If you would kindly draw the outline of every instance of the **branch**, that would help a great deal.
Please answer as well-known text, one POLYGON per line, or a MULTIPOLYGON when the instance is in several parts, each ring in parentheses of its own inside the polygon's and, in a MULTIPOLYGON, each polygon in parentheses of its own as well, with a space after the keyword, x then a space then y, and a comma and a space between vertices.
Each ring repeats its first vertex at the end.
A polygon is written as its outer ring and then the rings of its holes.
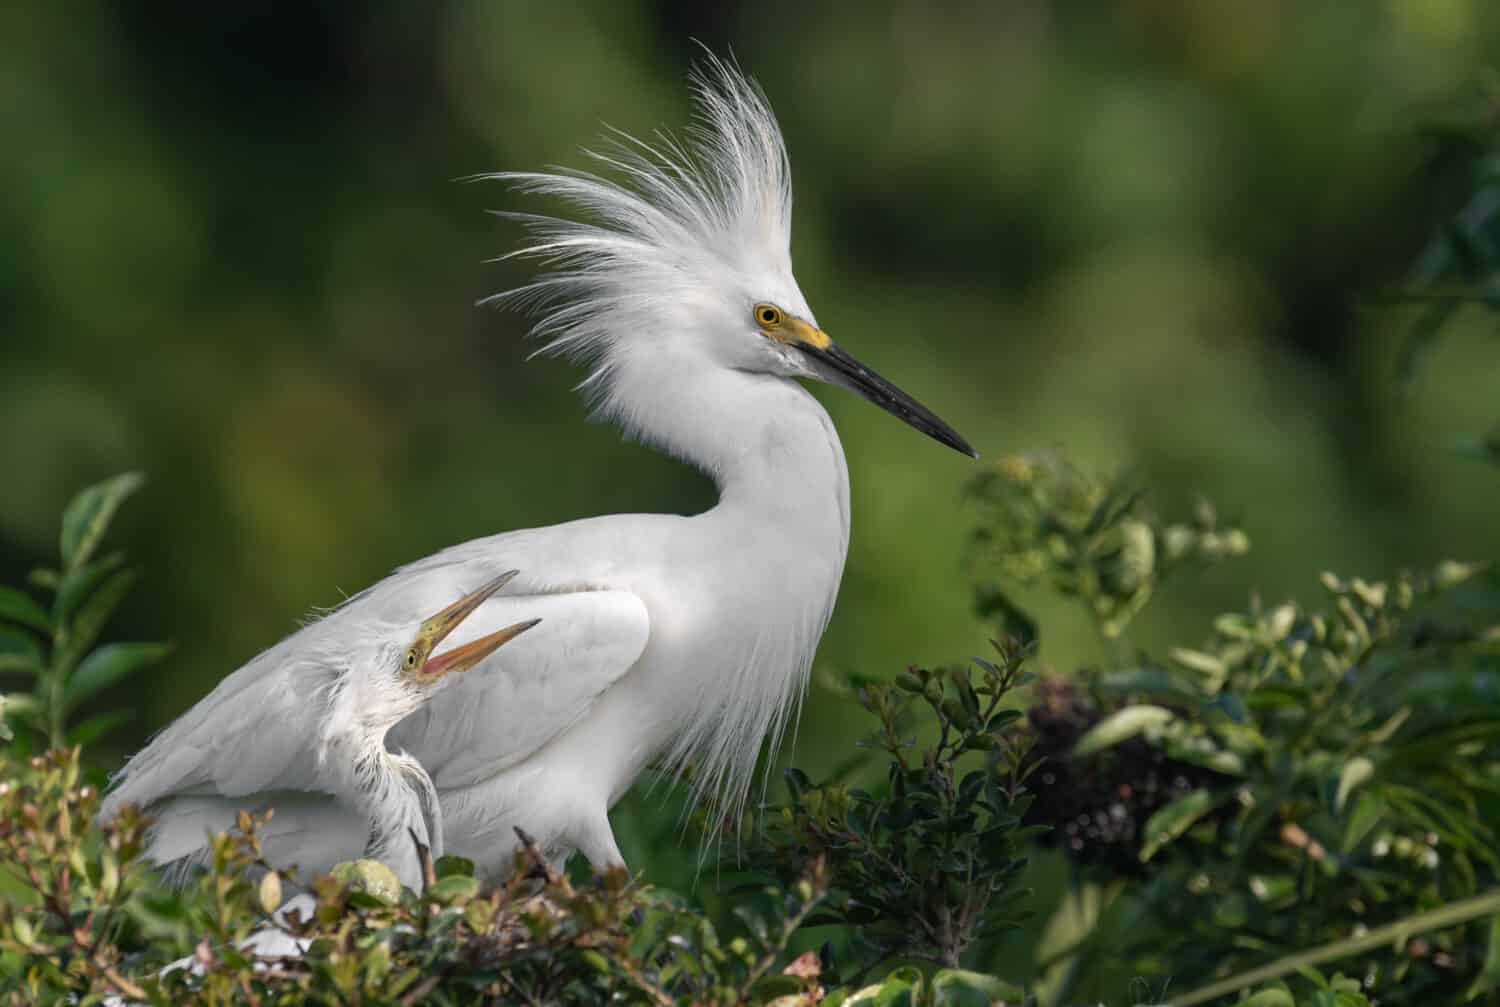
POLYGON ((1398 944, 1415 935, 1464 923, 1500 912, 1500 888, 1373 929, 1360 936, 1333 942, 1303 953, 1292 955, 1199 989, 1167 1003, 1162 1007, 1195 1007, 1254 985, 1273 980, 1297 971, 1365 952, 1385 945, 1398 944))

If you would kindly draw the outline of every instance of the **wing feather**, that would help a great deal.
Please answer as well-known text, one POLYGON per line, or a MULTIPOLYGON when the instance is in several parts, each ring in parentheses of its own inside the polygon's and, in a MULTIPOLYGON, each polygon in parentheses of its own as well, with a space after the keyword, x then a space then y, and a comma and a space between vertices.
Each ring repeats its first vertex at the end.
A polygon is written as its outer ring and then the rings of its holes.
MULTIPOLYGON (((188 796, 252 797, 263 792, 318 789, 315 743, 336 674, 330 655, 362 627, 374 624, 415 624, 507 568, 490 551, 482 560, 451 550, 392 575, 248 662, 134 756, 120 773, 102 811, 107 817, 125 803, 159 807, 161 817, 172 815, 170 798, 188 796)), ((440 788, 469 784, 519 762, 587 714, 594 700, 629 671, 645 648, 650 626, 645 606, 634 593, 615 590, 560 590, 516 582, 526 594, 505 593, 491 598, 443 643, 446 650, 518 621, 541 618, 544 622, 460 677, 390 733, 389 746, 416 755, 440 788)))
POLYGON ((520 762, 584 717, 600 694, 620 680, 640 658, 649 637, 649 616, 639 597, 625 591, 577 591, 565 593, 522 596, 499 595, 489 600, 444 643, 455 646, 521 620, 541 618, 541 624, 495 653, 397 726, 388 737, 389 748, 411 751, 430 772, 440 790, 469 785, 520 762))

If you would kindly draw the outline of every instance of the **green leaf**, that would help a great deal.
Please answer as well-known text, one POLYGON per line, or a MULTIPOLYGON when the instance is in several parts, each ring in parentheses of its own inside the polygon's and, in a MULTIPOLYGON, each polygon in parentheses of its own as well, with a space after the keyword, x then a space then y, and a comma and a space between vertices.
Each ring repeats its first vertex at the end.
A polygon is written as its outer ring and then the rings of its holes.
POLYGON ((52 623, 47 614, 31 597, 16 589, 0 585, 0 619, 29 626, 44 633, 51 633, 52 623))
POLYGON ((1144 840, 1139 856, 1140 862, 1147 862, 1163 847, 1183 834, 1197 821, 1214 808, 1219 800, 1209 790, 1198 790, 1172 802, 1159 810, 1148 820, 1143 830, 1144 840))
POLYGON ((462 904, 473 898, 480 891, 480 882, 477 878, 461 875, 451 875, 439 880, 427 890, 427 897, 441 904, 462 904))
POLYGON ((0 626, 0 673, 21 673, 35 676, 42 672, 43 666, 40 646, 32 636, 21 631, 0 626))
POLYGON ((104 646, 90 653, 79 665, 67 682, 64 697, 64 711, 70 711, 91 696, 126 676, 161 660, 171 652, 171 645, 154 643, 118 643, 104 646))
POLYGON ((996 1002, 1019 1003, 1025 998, 1024 990, 995 976, 958 969, 942 969, 932 977, 933 1007, 987 1007, 996 1002))
POLYGON ((26 693, 10 693, 0 697, 0 707, 7 716, 24 716, 35 712, 40 709, 39 703, 33 695, 26 693))
POLYGON ((1348 853, 1355 849, 1368 835, 1384 814, 1386 809, 1383 801, 1376 793, 1366 791, 1355 800, 1352 811, 1346 821, 1341 841, 1341 852, 1348 853))
POLYGON ((475 865, 473 861, 456 855, 445 855, 437 859, 434 864, 434 873, 437 879, 441 879, 451 876, 473 877, 475 873, 475 865))
POLYGON ((1341 813, 1350 794, 1358 787, 1369 780, 1374 775, 1375 765, 1368 757, 1358 756, 1347 761, 1340 772, 1335 800, 1335 809, 1341 813))
POLYGON ((762 977, 751 987, 751 1003, 768 1003, 780 997, 794 997, 806 991, 807 982, 797 975, 773 974, 762 977))
POLYGON ((109 574, 124 564, 124 553, 116 552, 98 560, 70 570, 59 582, 53 608, 53 618, 60 624, 65 623, 79 607, 99 586, 109 574))
POLYGON ((69 746, 87 746, 112 729, 134 719, 134 712, 127 710, 116 710, 93 716, 68 730, 66 736, 66 741, 69 746))
POLYGON ((1176 647, 1169 650, 1169 655, 1174 662, 1186 669, 1204 675, 1211 681, 1222 681, 1227 674, 1227 668, 1223 660, 1217 656, 1186 648, 1176 647))
POLYGON ((401 897, 401 885, 394 871, 381 862, 365 858, 338 863, 329 872, 336 881, 356 894, 368 895, 378 904, 393 905, 399 904, 401 897))
POLYGON ((111 575, 83 604, 70 625, 66 626, 61 643, 61 652, 55 655, 54 663, 66 673, 95 642, 107 621, 137 579, 133 570, 123 570, 111 575))
POLYGON ((862 988, 851 995, 844 1003, 845 1007, 915 1007, 921 990, 922 976, 915 968, 903 967, 892 972, 880 983, 862 988))
POLYGON ((64 570, 71 570, 86 563, 98 545, 122 502, 144 484, 144 476, 136 471, 116 476, 86 489, 77 495, 67 506, 63 514, 60 547, 64 570))
POLYGON ((1080 739, 1073 751, 1074 757, 1083 757, 1116 745, 1148 730, 1163 726, 1175 719, 1175 715, 1165 708, 1147 704, 1139 704, 1125 707, 1096 724, 1080 739))
POLYGON ((1203 700, 1203 694, 1194 683, 1163 668, 1150 666, 1142 666, 1107 672, 1101 675, 1095 686, 1100 691, 1115 695, 1135 693, 1169 697, 1195 703, 1203 700))
POLYGON ((1259 991, 1239 1003, 1237 1007, 1296 1007, 1294 997, 1284 988, 1272 988, 1259 991))
POLYGON ((1466 999, 1473 999, 1500 986, 1500 914, 1491 918, 1489 927, 1486 953, 1480 972, 1466 993, 1466 999))

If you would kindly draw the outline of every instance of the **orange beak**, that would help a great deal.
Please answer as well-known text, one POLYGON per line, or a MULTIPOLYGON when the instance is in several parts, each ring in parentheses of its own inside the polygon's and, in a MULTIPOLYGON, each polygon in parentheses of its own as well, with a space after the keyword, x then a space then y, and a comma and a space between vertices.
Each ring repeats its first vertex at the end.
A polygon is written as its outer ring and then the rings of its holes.
MULTIPOLYGON (((535 619, 515 624, 425 660, 417 673, 418 680, 429 683, 448 674, 469 670, 506 643, 538 624, 541 620, 535 619)), ((428 654, 486 601, 514 578, 518 571, 511 570, 497 577, 423 622, 417 637, 418 645, 428 654)))

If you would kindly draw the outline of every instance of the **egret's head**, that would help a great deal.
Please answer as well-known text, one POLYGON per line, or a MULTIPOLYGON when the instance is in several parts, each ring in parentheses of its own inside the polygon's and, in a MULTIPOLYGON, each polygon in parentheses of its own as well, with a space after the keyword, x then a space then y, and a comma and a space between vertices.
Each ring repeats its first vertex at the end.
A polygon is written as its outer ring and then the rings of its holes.
POLYGON ((357 700, 364 722, 388 729, 413 711, 456 675, 474 668, 506 643, 540 623, 540 618, 511 625, 439 653, 438 646, 488 599, 516 576, 517 571, 508 571, 421 622, 415 632, 394 630, 376 644, 367 688, 357 700))
POLYGON ((652 145, 620 133, 610 151, 592 154, 614 178, 579 172, 497 174, 527 191, 563 197, 592 218, 589 222, 511 213, 531 226, 537 240, 512 255, 540 258, 551 270, 532 284, 492 299, 540 305, 544 311, 533 332, 549 340, 544 350, 583 357, 595 365, 585 385, 606 412, 628 422, 634 407, 621 376, 673 365, 678 374, 703 366, 835 383, 854 390, 933 438, 972 456, 975 451, 946 423, 844 351, 819 327, 793 275, 790 252, 792 192, 786 152, 777 122, 762 92, 735 67, 710 56, 693 76, 698 114, 684 143, 662 133, 652 145))

